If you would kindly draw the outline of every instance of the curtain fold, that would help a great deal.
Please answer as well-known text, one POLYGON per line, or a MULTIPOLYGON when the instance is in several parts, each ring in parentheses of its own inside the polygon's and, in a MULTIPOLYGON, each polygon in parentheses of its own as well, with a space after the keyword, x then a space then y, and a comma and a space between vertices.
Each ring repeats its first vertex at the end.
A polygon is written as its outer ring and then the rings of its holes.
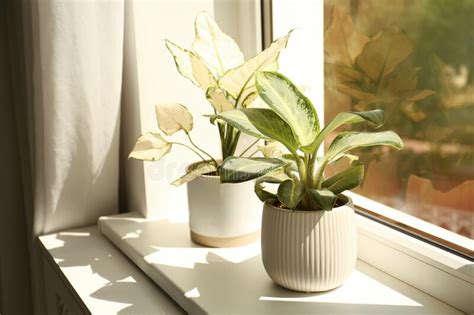
MULTIPOLYGON (((12 63, 12 73, 21 73, 22 76, 12 78, 17 90, 21 91, 10 105, 15 114, 19 148, 23 180, 24 204, 16 210, 24 212, 27 221, 26 244, 16 244, 30 249, 30 256, 32 279, 32 292, 35 314, 46 314, 41 259, 35 237, 39 235, 73 227, 95 224, 99 216, 118 212, 119 152, 120 111, 122 80, 124 20, 124 0, 102 1, 25 0, 9 3, 8 11, 16 18, 9 25, 9 35, 19 43, 9 54, 15 59, 12 63)), ((1 279, 2 293, 11 285, 6 280, 2 258, 2 275, 1 279)), ((23 296, 18 296, 17 307, 29 295, 27 287, 23 296)), ((17 268, 14 272, 28 272, 17 268)))

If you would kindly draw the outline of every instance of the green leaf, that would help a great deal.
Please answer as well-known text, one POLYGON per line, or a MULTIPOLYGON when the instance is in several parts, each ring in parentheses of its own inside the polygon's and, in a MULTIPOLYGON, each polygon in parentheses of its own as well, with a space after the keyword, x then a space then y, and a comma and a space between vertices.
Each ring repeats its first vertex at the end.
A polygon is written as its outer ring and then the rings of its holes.
POLYGON ((382 145, 390 146, 396 149, 401 149, 404 147, 403 142, 395 132, 391 131, 385 131, 381 132, 352 132, 342 133, 337 136, 330 145, 323 161, 330 162, 336 158, 341 154, 351 150, 355 148, 382 145))
POLYGON ((296 141, 291 128, 286 122, 271 109, 257 108, 249 108, 245 109, 240 109, 246 116, 252 125, 261 133, 267 137, 271 139, 279 142, 286 146, 291 152, 295 152, 298 148, 298 144, 296 141))
POLYGON ((288 175, 285 172, 285 167, 279 167, 269 172, 262 176, 257 178, 256 181, 257 184, 266 182, 267 183, 280 183, 288 179, 290 179, 288 175))
POLYGON ((236 183, 243 182, 254 179, 260 177, 277 168, 285 164, 284 162, 277 159, 255 158, 228 157, 224 161, 222 165, 220 170, 221 178, 221 183, 236 183))
POLYGON ((243 55, 235 41, 221 30, 213 18, 203 11, 196 17, 195 24, 195 39, 192 45, 193 50, 210 66, 214 74, 219 77, 226 71, 242 64, 245 61, 243 55))
POLYGON ((195 168, 191 169, 184 175, 172 182, 171 185, 178 186, 191 181, 195 179, 197 177, 201 175, 217 171, 217 166, 213 163, 199 163, 195 168))
POLYGON ((279 201, 290 209, 295 209, 298 205, 302 198, 305 192, 305 188, 304 184, 298 181, 294 181, 290 179, 283 181, 279 186, 277 194, 279 201))
POLYGON ((278 70, 278 60, 281 50, 286 47, 291 32, 285 36, 276 40, 266 49, 254 57, 237 67, 226 72, 219 81, 219 85, 231 94, 236 99, 240 94, 244 95, 248 95, 255 91, 256 91, 255 84, 255 71, 273 71, 278 70))
POLYGON ((164 156, 170 152, 172 144, 167 141, 158 133, 154 133, 150 132, 143 135, 139 137, 132 151, 129 155, 129 158, 132 158, 147 161, 155 161, 159 160, 164 156))
POLYGON ((177 69, 180 74, 191 81, 195 85, 203 89, 203 91, 207 91, 208 88, 216 85, 216 80, 213 75, 207 67, 203 60, 200 59, 196 54, 173 43, 171 41, 165 40, 166 46, 169 51, 173 57, 177 69))
POLYGON ((311 152, 315 152, 328 135, 339 127, 345 124, 352 124, 361 122, 366 121, 370 124, 377 128, 378 128, 384 124, 384 111, 377 109, 375 110, 359 112, 343 112, 338 114, 335 118, 331 120, 329 124, 325 127, 322 130, 317 136, 314 142, 310 145, 309 149, 311 152))
POLYGON ((339 197, 329 190, 325 189, 318 190, 316 189, 309 189, 307 190, 312 199, 319 208, 323 210, 332 210, 338 198, 339 197))
POLYGON ((336 195, 342 193, 343 191, 352 189, 358 186, 362 183, 364 176, 364 165, 361 163, 355 163, 345 170, 327 179, 322 183, 322 187, 331 191, 336 195))
POLYGON ((193 126, 193 118, 191 114, 185 106, 180 104, 174 103, 169 104, 163 104, 155 106, 156 117, 157 123, 160 129, 168 136, 172 135, 178 131, 183 129, 187 134, 192 130, 193 126))
POLYGON ((259 199, 263 202, 264 202, 271 199, 277 200, 277 196, 274 194, 266 190, 265 190, 263 185, 259 183, 256 183, 254 187, 255 194, 256 194, 259 199))
POLYGON ((298 143, 304 147, 313 143, 319 131, 319 121, 314 107, 308 98, 302 94, 294 84, 287 78, 280 73, 272 72, 258 72, 256 76, 257 88, 259 95, 265 103, 285 121, 286 121, 292 130, 298 143))
POLYGON ((233 127, 241 131, 242 132, 257 138, 264 139, 268 139, 268 137, 263 134, 251 123, 247 117, 242 111, 238 110, 232 110, 230 111, 223 112, 218 115, 212 116, 211 115, 211 119, 215 117, 224 121, 233 127))
POLYGON ((220 113, 226 111, 232 110, 234 109, 234 105, 227 97, 225 93, 222 89, 215 87, 210 87, 206 93, 206 97, 211 104, 213 106, 217 113, 220 113))

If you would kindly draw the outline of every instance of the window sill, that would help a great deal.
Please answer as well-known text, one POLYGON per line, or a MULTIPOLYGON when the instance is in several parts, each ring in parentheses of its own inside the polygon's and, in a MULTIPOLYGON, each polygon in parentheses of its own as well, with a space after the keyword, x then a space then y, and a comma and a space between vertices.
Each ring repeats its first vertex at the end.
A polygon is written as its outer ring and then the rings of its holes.
POLYGON ((181 314, 185 313, 179 306, 147 277, 98 231, 97 226, 90 226, 56 233, 39 237, 39 245, 41 249, 45 282, 45 291, 48 314, 181 314))
POLYGON ((474 265, 468 260, 432 245, 367 218, 359 215, 358 220, 359 242, 358 258, 379 269, 459 309, 470 314, 474 312, 474 306, 472 302, 472 296, 474 289, 474 265))
MULTIPOLYGON (((306 294, 289 291, 276 286, 266 274, 260 260, 260 248, 258 243, 236 248, 213 249, 200 247, 190 241, 187 223, 172 223, 166 220, 144 219, 138 214, 128 213, 122 215, 100 218, 99 225, 102 232, 186 311, 193 314, 234 312, 243 314, 254 313, 342 313, 346 312, 370 314, 395 313, 439 314, 458 313, 457 310, 417 289, 375 268, 361 259, 358 263, 356 269, 346 283, 339 288, 323 294, 306 294)), ((365 245, 365 236, 361 234, 361 245, 365 245)))

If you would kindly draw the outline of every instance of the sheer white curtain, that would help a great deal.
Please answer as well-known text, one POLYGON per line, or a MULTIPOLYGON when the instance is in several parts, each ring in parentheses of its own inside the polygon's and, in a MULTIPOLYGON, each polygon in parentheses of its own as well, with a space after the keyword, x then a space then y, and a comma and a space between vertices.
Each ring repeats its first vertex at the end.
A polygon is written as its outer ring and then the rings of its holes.
MULTIPOLYGON (((30 250, 31 271, 33 280, 32 293, 35 314, 45 314, 40 256, 35 239, 38 235, 76 226, 82 226, 95 223, 99 216, 118 212, 119 151, 120 110, 122 77, 124 20, 124 0, 103 1, 25 0, 19 5, 11 4, 9 9, 21 22, 22 34, 14 34, 17 20, 9 24, 9 35, 17 40, 16 52, 25 58, 15 58, 18 64, 13 64, 12 72, 23 70, 23 80, 17 78, 15 83, 22 84, 27 97, 16 97, 14 106, 17 118, 17 129, 26 132, 18 132, 23 164, 25 203, 23 208, 17 211, 26 211, 27 229, 27 245, 30 250)), ((10 296, 18 299, 16 310, 14 301, 10 301, 10 310, 3 310, 7 314, 17 314, 23 299, 28 297, 28 288, 24 288, 24 296, 10 296)), ((2 276, 2 291, 6 291, 11 284, 2 276)))

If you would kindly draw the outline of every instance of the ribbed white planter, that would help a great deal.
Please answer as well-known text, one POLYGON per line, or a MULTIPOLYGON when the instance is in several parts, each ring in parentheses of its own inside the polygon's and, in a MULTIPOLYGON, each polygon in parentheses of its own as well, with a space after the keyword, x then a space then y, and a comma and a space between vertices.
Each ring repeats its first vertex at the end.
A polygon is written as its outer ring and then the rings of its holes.
POLYGON ((355 266, 357 255, 357 235, 354 211, 352 207, 352 201, 348 198, 346 205, 335 208, 331 211, 293 211, 277 208, 266 202, 264 206, 261 235, 262 251, 262 258, 265 269, 274 282, 288 289, 305 292, 313 292, 330 290, 339 286, 348 278, 355 266))
POLYGON ((191 233, 191 237, 194 242, 205 246, 216 247, 227 247, 240 246, 255 241, 260 237, 261 219, 261 203, 254 193, 254 185, 253 181, 236 184, 221 184, 218 176, 202 175, 187 184, 188 190, 189 218, 189 222, 191 233))

